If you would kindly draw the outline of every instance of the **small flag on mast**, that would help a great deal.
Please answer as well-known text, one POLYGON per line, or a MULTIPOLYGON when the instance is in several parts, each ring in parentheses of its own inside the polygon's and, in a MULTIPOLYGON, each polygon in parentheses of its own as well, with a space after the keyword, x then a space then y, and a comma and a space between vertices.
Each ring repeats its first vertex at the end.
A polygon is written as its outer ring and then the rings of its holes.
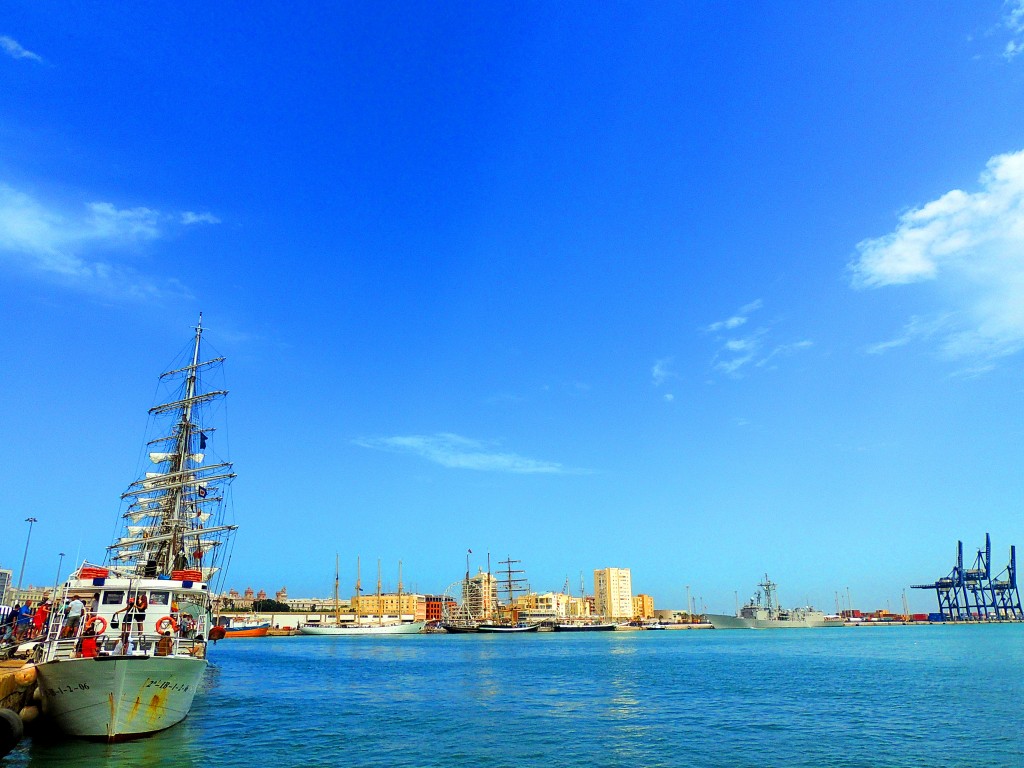
POLYGON ((200 432, 199 436, 200 438, 199 442, 199 446, 200 450, 205 450, 207 443, 207 437, 204 432, 200 432))

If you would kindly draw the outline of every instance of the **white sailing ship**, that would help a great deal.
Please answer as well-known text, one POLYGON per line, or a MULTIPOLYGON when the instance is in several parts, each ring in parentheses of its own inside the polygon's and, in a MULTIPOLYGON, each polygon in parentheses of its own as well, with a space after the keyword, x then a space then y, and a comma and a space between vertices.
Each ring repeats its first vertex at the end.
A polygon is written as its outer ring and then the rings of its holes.
POLYGON ((54 616, 44 642, 35 650, 43 713, 69 735, 113 741, 140 736, 168 728, 187 716, 207 665, 205 639, 212 626, 210 580, 217 571, 223 546, 236 526, 224 523, 225 499, 234 474, 228 461, 209 461, 207 447, 216 429, 205 421, 208 407, 228 393, 203 389, 201 380, 224 360, 220 357, 203 361, 200 352, 203 329, 201 316, 183 365, 163 374, 160 379, 172 388, 171 398, 149 410, 157 435, 148 445, 153 471, 146 472, 124 492, 124 534, 109 547, 105 566, 82 564, 63 587, 63 598, 73 605, 76 598, 84 603, 84 615, 75 627, 65 616, 54 616), (146 603, 141 609, 136 599, 141 596, 146 603))
MULTIPOLYGON (((399 563, 398 600, 398 620, 385 622, 381 605, 381 585, 380 562, 378 561, 377 595, 376 606, 377 613, 376 620, 370 620, 357 614, 355 621, 347 623, 341 621, 339 591, 339 576, 338 561, 336 555, 336 570, 334 586, 334 597, 335 615, 333 624, 307 623, 299 626, 299 633, 304 635, 337 636, 389 635, 418 634, 424 630, 426 621, 402 622, 401 617, 402 592, 401 563, 399 563)), ((362 590, 357 559, 356 595, 361 596, 362 590)))

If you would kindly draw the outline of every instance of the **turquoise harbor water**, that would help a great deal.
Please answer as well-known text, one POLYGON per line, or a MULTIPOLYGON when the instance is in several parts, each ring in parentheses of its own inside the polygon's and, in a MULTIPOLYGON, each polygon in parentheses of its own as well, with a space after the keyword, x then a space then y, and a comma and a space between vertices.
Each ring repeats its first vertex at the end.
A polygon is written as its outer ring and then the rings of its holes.
POLYGON ((1024 624, 964 627, 928 626, 814 630, 646 632, 509 636, 305 637, 224 641, 212 651, 213 665, 189 719, 166 732, 131 744, 108 745, 69 741, 27 741, 0 763, 4 768, 28 766, 327 766, 693 766, 697 767, 1024 766, 1024 624))

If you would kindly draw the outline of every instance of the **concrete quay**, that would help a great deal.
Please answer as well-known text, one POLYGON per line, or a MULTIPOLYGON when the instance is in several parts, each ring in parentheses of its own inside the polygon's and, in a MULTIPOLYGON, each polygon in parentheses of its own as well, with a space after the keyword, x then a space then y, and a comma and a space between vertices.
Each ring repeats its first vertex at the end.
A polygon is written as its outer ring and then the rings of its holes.
POLYGON ((15 747, 23 735, 26 726, 38 717, 39 711, 35 671, 34 666, 22 660, 0 660, 0 758, 15 747))

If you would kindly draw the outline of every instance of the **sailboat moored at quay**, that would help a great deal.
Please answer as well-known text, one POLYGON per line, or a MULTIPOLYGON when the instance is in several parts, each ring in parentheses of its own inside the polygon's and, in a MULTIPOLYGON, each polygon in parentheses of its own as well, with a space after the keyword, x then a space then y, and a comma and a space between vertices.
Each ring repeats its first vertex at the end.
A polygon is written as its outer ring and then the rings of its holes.
MULTIPOLYGON (((378 560, 378 571, 376 599, 377 621, 366 621, 358 614, 355 621, 347 623, 341 621, 339 591, 339 578, 338 561, 336 555, 336 568, 334 590, 334 600, 335 614, 333 623, 306 623, 299 626, 298 630, 301 635, 337 636, 392 635, 417 634, 423 631, 426 625, 425 621, 402 622, 401 617, 402 590, 401 563, 399 563, 398 600, 398 621, 384 621, 382 602, 380 564, 378 560)), ((361 596, 362 589, 357 558, 356 596, 361 596)))
POLYGON ((42 642, 34 650, 43 713, 56 727, 73 736, 117 742, 166 729, 187 717, 207 665, 205 637, 213 626, 209 582, 217 570, 223 545, 236 526, 224 522, 226 490, 235 476, 227 461, 209 461, 215 428, 206 421, 208 406, 228 393, 203 388, 202 379, 224 359, 203 360, 200 352, 203 330, 201 314, 190 351, 182 366, 161 375, 161 381, 173 386, 169 400, 149 409, 158 435, 147 444, 154 471, 146 472, 122 494, 124 534, 109 547, 104 566, 82 563, 63 586, 59 597, 69 605, 67 615, 55 615, 42 642))

